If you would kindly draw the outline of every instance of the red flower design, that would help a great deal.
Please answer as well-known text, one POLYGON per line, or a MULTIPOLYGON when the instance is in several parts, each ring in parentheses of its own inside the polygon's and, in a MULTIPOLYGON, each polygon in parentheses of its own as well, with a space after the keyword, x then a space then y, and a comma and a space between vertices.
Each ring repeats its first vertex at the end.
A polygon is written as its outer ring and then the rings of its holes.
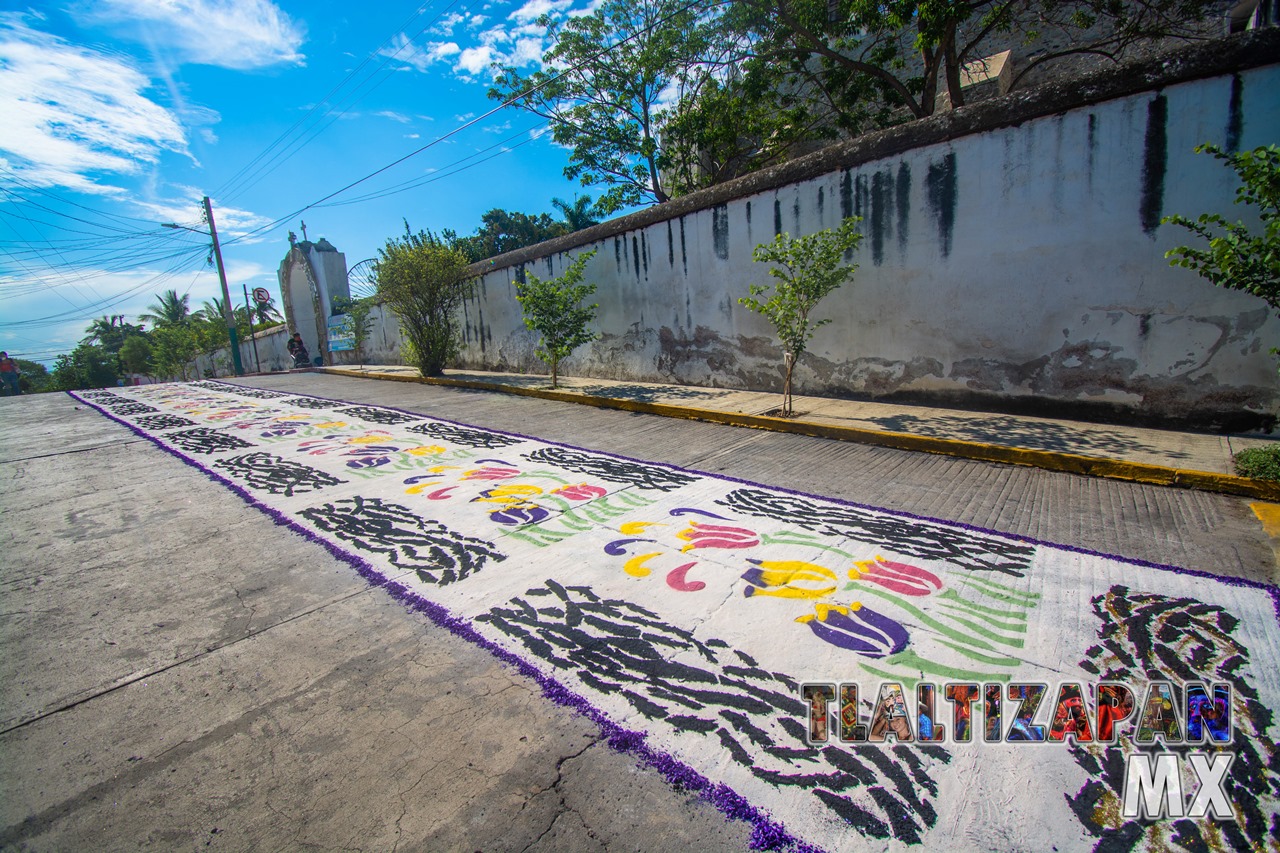
POLYGON ((591 499, 605 495, 608 491, 604 488, 583 483, 565 486, 553 491, 552 494, 558 495, 568 500, 578 501, 591 499))
POLYGON ((678 533, 676 537, 689 543, 681 551, 702 548, 719 548, 738 549, 755 547, 761 543, 755 532, 744 528, 696 522, 692 522, 689 528, 678 533))
POLYGON ((502 467, 484 467, 467 472, 462 479, 465 480, 501 480, 508 479, 521 475, 518 469, 502 467))

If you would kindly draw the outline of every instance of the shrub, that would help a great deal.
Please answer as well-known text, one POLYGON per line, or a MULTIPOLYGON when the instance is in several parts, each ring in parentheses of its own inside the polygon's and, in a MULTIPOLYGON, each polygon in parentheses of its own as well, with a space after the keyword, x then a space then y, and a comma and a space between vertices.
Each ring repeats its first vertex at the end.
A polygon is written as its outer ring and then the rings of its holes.
POLYGON ((407 231, 403 239, 390 239, 380 252, 374 270, 379 296, 399 318, 406 337, 412 343, 412 361, 426 377, 440 375, 445 366, 460 351, 460 329, 457 317, 458 308, 471 291, 471 282, 465 278, 466 258, 460 251, 444 244, 426 231, 413 235, 407 231))
POLYGON ((1236 471, 1239 475, 1263 480, 1280 481, 1280 443, 1264 446, 1249 448, 1236 453, 1234 457, 1236 471))

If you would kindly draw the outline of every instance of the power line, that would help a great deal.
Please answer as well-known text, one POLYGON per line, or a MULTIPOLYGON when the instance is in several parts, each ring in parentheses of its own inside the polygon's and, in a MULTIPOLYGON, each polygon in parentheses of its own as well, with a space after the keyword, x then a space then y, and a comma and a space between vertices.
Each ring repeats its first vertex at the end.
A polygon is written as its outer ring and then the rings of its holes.
POLYGON ((224 241, 223 245, 229 245, 254 235, 274 228, 300 214, 319 205, 439 144, 494 115, 509 106, 570 74, 594 62, 642 35, 669 21, 706 0, 691 0, 684 5, 669 14, 609 46, 518 94, 507 99, 493 109, 466 122, 432 141, 355 181, 309 204, 254 230, 231 240, 224 241))
POLYGON ((409 180, 368 194, 343 201, 319 205, 321 207, 339 207, 374 200, 412 190, 467 170, 525 145, 541 137, 541 133, 533 136, 533 132, 546 127, 547 122, 520 132, 452 163, 426 176, 409 180), (501 148, 497 153, 464 166, 463 164, 495 148, 501 148), (522 141, 506 148, 502 147, 520 137, 527 137, 522 141))
MULTIPOLYGON (((371 89, 363 95, 356 95, 367 83, 407 46, 441 20, 460 0, 452 0, 449 6, 411 37, 406 37, 406 42, 383 60, 348 96, 349 100, 325 125, 315 130, 312 135, 294 147, 294 143, 290 143, 262 167, 249 174, 243 174, 249 167, 240 171, 224 186, 227 200, 235 198, 246 188, 247 183, 269 174, 297 153, 364 97, 374 90, 371 89)), ((268 151, 283 139, 291 134, 310 118, 321 105, 327 101, 348 82, 392 41, 396 34, 401 34, 409 21, 425 12, 427 6, 422 6, 412 15, 389 37, 363 60, 359 66, 349 74, 301 119, 269 146, 268 151)), ((317 119, 317 125, 337 109, 335 103, 317 119)), ((390 76, 389 72, 373 88, 375 89, 390 76)), ((267 151, 253 161, 258 162, 267 151)))

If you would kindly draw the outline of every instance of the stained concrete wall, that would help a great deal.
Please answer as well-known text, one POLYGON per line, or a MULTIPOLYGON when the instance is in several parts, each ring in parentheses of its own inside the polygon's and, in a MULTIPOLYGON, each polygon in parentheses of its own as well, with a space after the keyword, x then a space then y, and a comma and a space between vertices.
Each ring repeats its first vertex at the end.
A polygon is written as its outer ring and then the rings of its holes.
POLYGON ((1280 341, 1280 325, 1259 298, 1217 288, 1164 260, 1166 250, 1192 239, 1187 231, 1159 224, 1162 215, 1217 210, 1237 219, 1234 174, 1193 147, 1206 141, 1240 150, 1280 140, 1280 68, 1274 64, 1280 39, 1274 30, 1200 47, 1184 61, 1151 63, 1102 78, 998 99, 839 146, 788 165, 479 265, 477 296, 465 305, 466 341, 461 367, 543 372, 514 294, 524 272, 555 276, 580 252, 595 250, 586 275, 598 285, 600 340, 577 350, 561 369, 575 375, 779 390, 784 361, 769 324, 737 303, 752 282, 767 283, 765 266, 751 262, 752 249, 781 231, 806 235, 853 215, 863 218, 856 278, 822 302, 817 316, 831 318, 796 367, 797 393, 907 400, 1121 418, 1140 422, 1250 429, 1272 422, 1280 408, 1280 385, 1270 347, 1280 341))
MULTIPOLYGON (((403 364, 401 348, 403 338, 397 318, 384 306, 374 306, 370 314, 372 320, 369 335, 360 353, 342 351, 330 353, 333 365, 380 364, 403 364)), ((246 372, 257 372, 259 365, 263 373, 286 371, 293 367, 293 360, 286 350, 290 335, 287 324, 256 333, 257 359, 254 355, 253 341, 245 340, 240 343, 242 364, 246 372)), ((188 367, 189 374, 197 378, 207 376, 226 377, 233 373, 229 348, 222 348, 209 355, 198 356, 188 367)), ((313 356, 318 352, 309 347, 309 351, 313 356)))

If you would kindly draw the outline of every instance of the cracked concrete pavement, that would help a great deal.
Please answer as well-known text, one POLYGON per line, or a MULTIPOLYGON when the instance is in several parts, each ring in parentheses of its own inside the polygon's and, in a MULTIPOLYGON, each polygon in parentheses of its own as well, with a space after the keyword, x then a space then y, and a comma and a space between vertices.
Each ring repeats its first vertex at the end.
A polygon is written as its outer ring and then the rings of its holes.
MULTIPOLYGON (((290 533, 196 471, 63 394, 0 400, 0 564, 4 594, 0 602, 0 848, 18 850, 224 849, 229 850, 745 850, 750 831, 610 749, 590 722, 542 697, 536 685, 367 585, 322 547, 290 533)), ((245 379, 245 384, 412 410, 614 452, 1200 570, 1275 582, 1272 546, 1245 499, 1111 481, 470 391, 306 374, 245 379)))

